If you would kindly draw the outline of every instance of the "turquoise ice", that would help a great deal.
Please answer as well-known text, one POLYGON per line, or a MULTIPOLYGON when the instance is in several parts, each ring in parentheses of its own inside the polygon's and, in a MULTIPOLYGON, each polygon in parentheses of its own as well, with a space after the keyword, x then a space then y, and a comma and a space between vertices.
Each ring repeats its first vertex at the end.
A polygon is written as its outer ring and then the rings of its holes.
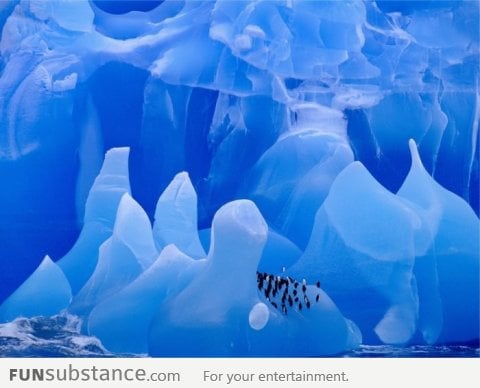
POLYGON ((479 1, 287 0, 188 0, 166 1, 14 0, 0 3, 0 317, 5 321, 38 315, 75 314, 83 335, 96 335, 111 352, 148 355, 309 356, 339 355, 362 344, 423 345, 478 345, 479 309, 479 56, 479 1))
POLYGON ((11 321, 18 317, 33 317, 41 315, 48 316, 57 314, 69 306, 72 298, 72 294, 69 282, 57 264, 55 264, 47 255, 32 275, 5 301, 0 306, 0 322, 6 322, 11 321))

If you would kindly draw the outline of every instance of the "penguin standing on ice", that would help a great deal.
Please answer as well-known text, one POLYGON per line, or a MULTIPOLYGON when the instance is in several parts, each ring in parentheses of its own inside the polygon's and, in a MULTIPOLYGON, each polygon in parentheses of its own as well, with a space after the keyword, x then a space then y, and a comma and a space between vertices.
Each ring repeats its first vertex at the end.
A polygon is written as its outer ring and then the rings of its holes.
MULTIPOLYGON (((284 277, 284 276, 269 274, 265 272, 257 272, 257 284, 258 288, 264 295, 267 301, 276 309, 281 311, 286 316, 288 312, 288 308, 292 308, 295 304, 299 312, 305 309, 310 309, 312 304, 308 297, 307 288, 307 282, 305 278, 300 282, 289 276, 284 277), (303 296, 302 300, 299 296, 303 296)), ((320 289, 320 280, 314 283, 316 288, 320 289)), ((319 303, 320 294, 317 294, 315 298, 315 302, 319 303)), ((282 273, 284 273, 286 269, 282 268, 282 273)))

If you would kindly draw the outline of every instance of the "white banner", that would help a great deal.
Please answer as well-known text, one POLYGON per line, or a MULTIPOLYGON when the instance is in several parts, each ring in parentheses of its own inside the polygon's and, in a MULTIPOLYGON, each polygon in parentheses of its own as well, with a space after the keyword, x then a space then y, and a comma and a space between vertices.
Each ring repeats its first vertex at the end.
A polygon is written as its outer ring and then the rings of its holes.
POLYGON ((210 358, 117 358, 105 359, 87 358, 83 359, 55 358, 0 358, 0 387, 86 387, 90 388, 113 387, 183 387, 187 388, 202 387, 216 388, 231 387, 253 387, 266 386, 282 388, 307 387, 391 388, 420 387, 440 387, 477 388, 479 383, 480 358, 417 358, 383 359, 354 358, 244 358, 240 359, 210 358))

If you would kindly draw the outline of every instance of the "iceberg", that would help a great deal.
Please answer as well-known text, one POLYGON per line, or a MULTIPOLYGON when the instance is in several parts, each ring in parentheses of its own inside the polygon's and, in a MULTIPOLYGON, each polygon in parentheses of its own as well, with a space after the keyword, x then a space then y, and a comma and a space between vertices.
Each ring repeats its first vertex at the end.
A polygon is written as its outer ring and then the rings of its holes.
POLYGON ((67 279, 57 264, 55 264, 47 255, 32 275, 12 294, 0 306, 0 323, 8 322, 20 317, 25 317, 29 318, 41 315, 48 316, 55 315, 67 308, 71 301, 72 297, 71 289, 67 279))
MULTIPOLYGON (((268 233, 267 240, 258 265, 258 271, 262 273, 266 272, 271 274, 276 273, 283 272, 289 267, 295 263, 303 252, 291 241, 289 239, 269 228, 268 233)), ((199 233, 200 239, 203 247, 208 251, 211 241, 211 228, 200 230, 199 233)))
POLYGON ((420 330, 426 343, 447 342, 467 342, 477 338, 480 316, 479 308, 480 304, 480 270, 478 256, 480 250, 479 241, 479 222, 471 207, 456 195, 446 190, 431 178, 423 166, 414 141, 409 142, 412 164, 409 174, 397 194, 413 203, 424 224, 423 238, 418 238, 416 244, 417 255, 414 272, 417 280, 418 289, 420 330))
POLYGON ((342 312, 359 326, 365 340, 374 342, 380 340, 387 343, 406 343, 416 331, 416 313, 418 306, 413 268, 415 260, 414 233, 421 223, 418 215, 407 207, 403 201, 380 185, 360 162, 354 162, 344 169, 336 178, 325 200, 316 215, 311 237, 303 255, 287 272, 294 277, 303 277, 312 282, 320 278, 323 288, 336 303, 342 312))
POLYGON ((149 335, 149 354, 175 356, 175 355, 206 356, 236 354, 242 354, 245 350, 247 325, 239 331, 232 322, 241 322, 242 318, 248 322, 249 313, 253 306, 259 302, 256 284, 256 271, 261 254, 267 238, 267 226, 256 206, 251 201, 242 200, 227 203, 216 213, 212 225, 212 241, 204 269, 199 272, 179 294, 172 297, 160 305, 153 320, 149 335), (207 341, 202 345, 201 341, 207 341))
POLYGON ((155 221, 153 225, 153 235, 156 247, 159 250, 170 244, 175 244, 181 251, 190 256, 198 258, 202 258, 206 256, 199 239, 197 227, 197 196, 189 178, 187 173, 183 172, 176 175, 170 184, 161 195, 157 203, 155 214, 155 221))
POLYGON ((74 294, 78 292, 91 276, 97 264, 99 246, 110 237, 113 231, 118 206, 123 195, 130 192, 128 166, 129 148, 113 149, 107 152, 101 169, 90 190, 85 206, 85 212, 82 230, 75 244, 69 252, 59 260, 58 264, 69 280, 74 294))
MULTIPOLYGON (((251 201, 241 200, 231 202, 223 206, 215 215, 212 226, 212 242, 203 266, 184 289, 176 295, 170 297, 160 305, 151 325, 149 336, 149 354, 156 356, 234 356, 297 355, 302 354, 319 355, 336 354, 356 347, 361 341, 361 335, 353 323, 345 319, 335 305, 323 291, 320 296, 321 301, 303 314, 301 309, 293 312, 292 318, 282 315, 281 311, 257 292, 255 275, 268 234, 267 227, 255 205, 251 201), (286 331, 295 334, 295 341, 282 341, 286 331)), ((316 287, 310 286, 306 294, 314 301, 318 292, 316 287)))
POLYGON ((102 353, 160 356, 340 356, 362 345, 478 345, 480 276, 479 183, 479 1, 287 0, 176 0, 170 1, 14 0, 0 3, 0 299, 0 322, 76 322, 76 336, 91 336, 102 353))
POLYGON ((175 245, 171 244, 165 247, 153 264, 133 281, 116 293, 97 304, 92 310, 88 318, 88 332, 101 339, 103 344, 112 351, 120 353, 149 354, 149 334, 151 323, 160 305, 168 298, 176 295, 191 282, 192 278, 205 266, 205 260, 195 260, 181 252, 175 245))
POLYGON ((129 194, 124 193, 119 203, 112 235, 99 248, 98 259, 95 269, 85 284, 75 296, 68 310, 80 316, 86 316, 95 305, 109 296, 120 290, 138 276, 141 272, 152 264, 157 254, 153 239, 150 223, 146 214, 138 204, 129 194))
MULTIPOLYGON (((304 128, 299 125, 280 137, 277 142, 264 153, 253 168, 247 184, 249 188, 248 197, 256 202, 267 219, 280 231, 300 247, 304 249, 313 225, 313 217, 325 198, 333 180, 340 171, 353 161, 353 154, 349 146, 342 141, 337 134, 337 127, 329 121, 327 129, 324 123, 318 123, 310 122, 311 127, 304 128)), ((339 127, 344 129, 344 123, 340 120, 339 127)), ((320 110, 319 115, 326 113, 320 110)))

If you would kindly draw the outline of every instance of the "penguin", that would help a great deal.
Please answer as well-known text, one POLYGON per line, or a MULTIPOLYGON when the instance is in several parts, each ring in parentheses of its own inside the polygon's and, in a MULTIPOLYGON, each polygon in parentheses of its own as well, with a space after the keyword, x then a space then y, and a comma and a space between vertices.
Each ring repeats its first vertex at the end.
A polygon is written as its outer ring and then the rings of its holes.
POLYGON ((271 286, 269 283, 267 287, 265 290, 265 296, 268 298, 270 295, 271 290, 271 286))
POLYGON ((259 279, 258 282, 258 288, 259 290, 263 289, 263 279, 259 279))

